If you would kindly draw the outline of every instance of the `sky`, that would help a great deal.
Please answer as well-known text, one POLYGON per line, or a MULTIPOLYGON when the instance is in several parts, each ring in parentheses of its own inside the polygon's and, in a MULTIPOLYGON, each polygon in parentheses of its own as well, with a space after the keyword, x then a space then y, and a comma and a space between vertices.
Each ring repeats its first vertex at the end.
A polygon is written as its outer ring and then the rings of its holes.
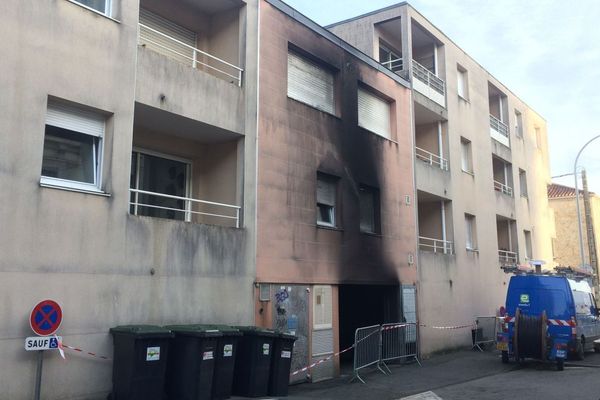
MULTIPOLYGON (((547 120, 551 170, 552 176, 572 173, 576 154, 587 141, 600 134, 600 12, 600 0, 576 0, 572 1, 544 0, 413 0, 409 3, 539 114, 547 120)), ((321 25, 326 25, 398 3, 401 0, 284 0, 291 6, 321 25)), ((600 137, 586 148, 579 159, 579 165, 586 168, 591 190, 600 193, 600 137)), ((574 185, 573 176, 554 180, 570 186, 574 185)))

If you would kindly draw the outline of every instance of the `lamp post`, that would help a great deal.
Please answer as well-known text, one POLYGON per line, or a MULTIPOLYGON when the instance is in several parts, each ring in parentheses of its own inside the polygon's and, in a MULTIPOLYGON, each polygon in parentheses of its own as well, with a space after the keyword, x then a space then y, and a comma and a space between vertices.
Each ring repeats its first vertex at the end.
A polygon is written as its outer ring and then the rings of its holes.
POLYGON ((588 141, 579 151, 576 157, 574 165, 574 169, 573 173, 575 181, 575 194, 578 224, 578 225, 580 253, 581 263, 583 267, 585 264, 585 259, 583 239, 583 235, 581 215, 580 207, 579 202, 579 192, 577 174, 578 161, 581 154, 586 147, 593 141, 600 138, 599 134, 588 141))

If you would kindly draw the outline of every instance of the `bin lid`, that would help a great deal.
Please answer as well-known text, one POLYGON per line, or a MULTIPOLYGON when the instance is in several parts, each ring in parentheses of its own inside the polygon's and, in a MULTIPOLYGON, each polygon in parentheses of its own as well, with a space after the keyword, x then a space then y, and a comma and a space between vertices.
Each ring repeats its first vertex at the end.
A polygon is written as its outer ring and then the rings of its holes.
POLYGON ((158 326, 152 325, 122 325, 110 329, 111 334, 115 334, 128 335, 140 337, 160 337, 169 338, 173 336, 172 332, 169 329, 158 326))
POLYGON ((212 327, 208 325, 191 324, 189 325, 172 325, 164 327, 170 330, 176 335, 180 335, 200 337, 219 337, 223 335, 219 330, 212 327))
POLYGON ((281 338, 294 341, 298 339, 298 337, 292 334, 286 332, 278 331, 277 332, 277 333, 279 336, 281 338))
POLYGON ((250 336, 256 336, 277 337, 278 335, 279 334, 275 331, 270 329, 262 328, 254 326, 236 326, 234 327, 243 333, 243 335, 250 336))
POLYGON ((242 332, 238 329, 234 327, 226 325, 212 324, 213 325, 208 325, 211 329, 215 329, 219 331, 225 336, 241 336, 242 332))

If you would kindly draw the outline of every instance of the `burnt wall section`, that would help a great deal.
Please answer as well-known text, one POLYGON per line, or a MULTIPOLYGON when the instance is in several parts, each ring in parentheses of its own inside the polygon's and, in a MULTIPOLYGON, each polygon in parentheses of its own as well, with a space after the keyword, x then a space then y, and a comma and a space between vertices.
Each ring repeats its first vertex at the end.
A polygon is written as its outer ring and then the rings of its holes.
POLYGON ((411 124, 410 119, 410 92, 405 86, 361 61, 317 32, 310 29, 263 1, 261 5, 261 78, 258 168, 258 218, 257 281, 266 282, 343 283, 397 283, 399 278, 406 283, 415 283, 415 271, 408 261, 415 248, 415 226, 411 124), (335 72, 335 113, 329 114, 287 97, 287 56, 289 48, 300 51, 335 72), (392 138, 388 140, 358 126, 357 95, 359 84, 391 102, 392 138), (335 228, 327 229, 316 225, 316 193, 317 171, 338 177, 336 206, 339 224, 335 228), (380 234, 368 234, 360 231, 359 189, 362 184, 379 189, 381 221, 380 234), (411 202, 406 205, 406 195, 411 202))

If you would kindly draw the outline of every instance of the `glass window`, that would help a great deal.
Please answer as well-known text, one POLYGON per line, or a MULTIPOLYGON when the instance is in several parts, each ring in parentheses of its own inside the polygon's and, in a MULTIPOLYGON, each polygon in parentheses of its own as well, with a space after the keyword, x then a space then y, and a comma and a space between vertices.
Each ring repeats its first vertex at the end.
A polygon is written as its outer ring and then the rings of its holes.
POLYGON ((331 114, 335 114, 334 76, 332 72, 310 60, 293 52, 288 52, 288 96, 316 108, 331 114))
POLYGON ((473 174, 473 171, 471 142, 465 138, 461 138, 461 166, 463 171, 473 174))
POLYGON ((49 100, 47 110, 41 176, 41 183, 46 185, 59 186, 83 190, 100 190, 100 175, 102 160, 102 143, 105 121, 104 117, 93 112, 85 110, 61 102, 49 100))
POLYGON ((468 99, 468 77, 467 70, 462 67, 459 65, 457 65, 457 88, 458 96, 459 96, 464 99, 468 99))
POLYGON ((515 133, 517 137, 522 138, 523 136, 523 125, 522 114, 517 110, 515 110, 515 133))
POLYGON ((519 172, 520 192, 522 197, 528 197, 527 180, 526 173, 527 172, 519 168, 519 172))
POLYGON ((403 62, 402 57, 392 50, 387 46, 383 44, 380 44, 379 49, 379 59, 380 63, 386 67, 394 72, 402 71, 403 67, 403 62))
POLYGON ((317 176, 317 225, 336 227, 336 200, 337 182, 336 178, 320 173, 317 176))
POLYGON ((476 233, 475 216, 469 214, 465 214, 466 239, 466 250, 477 250, 476 237, 476 233))
POLYGON ((76 2, 93 9, 99 12, 108 16, 110 16, 110 12, 111 0, 73 0, 76 2))
POLYGON ((529 260, 533 259, 532 250, 532 241, 531 232, 526 230, 524 232, 526 248, 526 258, 529 260))
POLYGON ((131 197, 131 207, 130 212, 135 215, 139 215, 178 220, 189 220, 189 212, 190 203, 182 198, 188 197, 190 167, 189 163, 134 151, 132 158, 131 183, 132 192, 131 197), (179 197, 178 199, 170 196, 179 197))
POLYGON ((377 189, 365 186, 361 186, 359 190, 360 216, 360 228, 361 232, 372 233, 378 233, 380 228, 379 227, 379 194, 377 189))

